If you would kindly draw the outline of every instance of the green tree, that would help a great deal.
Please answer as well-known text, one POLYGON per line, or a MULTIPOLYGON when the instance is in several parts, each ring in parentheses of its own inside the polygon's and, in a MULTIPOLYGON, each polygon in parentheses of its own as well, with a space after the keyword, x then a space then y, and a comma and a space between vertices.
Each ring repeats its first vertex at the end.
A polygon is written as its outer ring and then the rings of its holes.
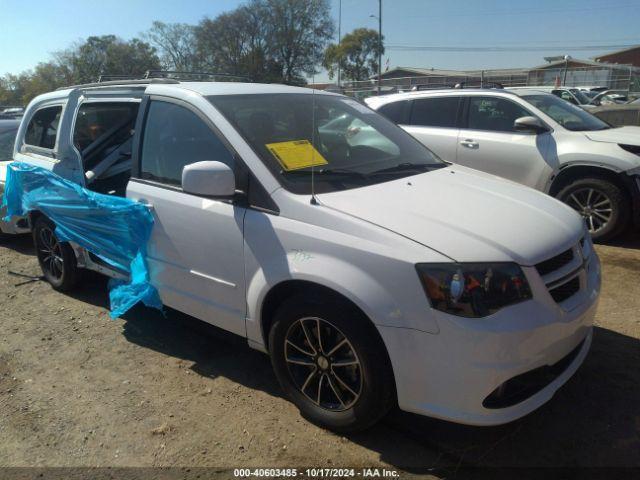
POLYGON ((173 23, 169 24, 158 21, 154 21, 151 28, 142 37, 157 49, 163 68, 167 70, 188 71, 192 71, 198 69, 196 53, 195 27, 184 23, 173 23))
POLYGON ((328 0, 252 0, 232 11, 224 13, 212 19, 208 18, 203 19, 196 28, 195 33, 199 63, 205 68, 214 71, 248 76, 257 81, 276 81, 295 84, 305 83, 305 75, 310 75, 316 72, 321 63, 324 48, 333 34, 334 26, 330 13, 328 0))
POLYGON ((265 20, 268 26, 267 38, 273 60, 282 67, 282 79, 284 83, 293 84, 307 83, 303 76, 309 76, 317 73, 322 61, 324 49, 334 34, 335 27, 331 14, 329 0, 264 0, 267 12, 265 20))
POLYGON ((160 61, 156 53, 156 49, 147 43, 137 38, 127 41, 120 39, 114 35, 90 36, 86 41, 70 49, 57 54, 58 63, 71 71, 75 82, 80 83, 97 81, 100 75, 141 75, 147 70, 156 70, 161 68, 160 61))
POLYGON ((203 69, 213 72, 246 76, 257 81, 276 81, 280 78, 278 65, 274 65, 268 54, 268 45, 266 23, 263 16, 265 12, 263 3, 258 0, 254 0, 250 4, 239 7, 233 11, 221 14, 214 19, 204 18, 195 29, 196 47, 198 61, 203 69))
POLYGON ((335 76, 338 67, 341 69, 343 77, 346 79, 355 81, 366 80, 378 72, 378 56, 384 54, 384 44, 380 45, 377 31, 365 28, 358 28, 343 37, 339 44, 332 44, 326 49, 324 57, 323 64, 331 79, 335 76))

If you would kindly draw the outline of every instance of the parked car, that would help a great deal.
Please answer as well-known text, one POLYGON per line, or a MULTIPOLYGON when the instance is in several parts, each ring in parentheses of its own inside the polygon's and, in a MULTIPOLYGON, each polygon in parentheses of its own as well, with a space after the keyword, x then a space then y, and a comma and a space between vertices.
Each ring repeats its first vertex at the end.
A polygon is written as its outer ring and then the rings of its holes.
MULTIPOLYGON (((0 197, 2 196, 4 188, 6 165, 12 161, 14 144, 20 123, 20 119, 0 119, 0 197)), ((0 240, 4 239, 6 235, 20 233, 27 233, 29 230, 23 218, 14 222, 4 222, 0 221, 0 240)), ((0 218, 4 217, 5 213, 4 209, 0 208, 0 218)))
POLYGON ((528 89, 503 90, 499 89, 462 89, 419 92, 367 99, 368 104, 400 125, 443 159, 500 176, 542 191, 566 203, 582 215, 595 239, 603 241, 614 237, 625 229, 631 221, 637 226, 640 221, 640 127, 613 128, 593 115, 550 94, 528 89))
MULTIPOLYGON (((573 375, 588 353, 600 287, 600 264, 584 224, 573 210, 541 193, 468 168, 445 163, 400 128, 362 104, 340 95, 281 85, 164 81, 74 87, 39 96, 28 105, 14 150, 15 160, 41 166, 94 191, 126 197, 150 205, 155 221, 146 257, 152 282, 167 305, 246 338, 251 346, 269 354, 279 383, 307 419, 339 431, 365 428, 377 421, 395 402, 404 410, 467 424, 488 425, 509 422, 541 406, 573 375)), ((55 288, 70 288, 79 267, 79 246, 60 241, 52 221, 32 210, 28 215, 43 272, 55 288), (63 252, 55 269, 42 256, 53 249, 63 252)))
POLYGON ((598 92, 591 100, 590 105, 594 106, 594 107, 607 105, 626 104, 629 100, 626 91, 606 90, 608 91, 598 92))
POLYGON ((530 86, 526 87, 510 87, 509 90, 520 91, 540 91, 552 94, 574 105, 589 109, 593 107, 592 103, 592 98, 585 92, 578 88, 570 87, 558 87, 536 86, 530 86))
POLYGON ((615 127, 630 126, 640 126, 640 99, 636 99, 624 104, 613 104, 603 105, 593 109, 591 113, 592 113, 602 120, 615 127))

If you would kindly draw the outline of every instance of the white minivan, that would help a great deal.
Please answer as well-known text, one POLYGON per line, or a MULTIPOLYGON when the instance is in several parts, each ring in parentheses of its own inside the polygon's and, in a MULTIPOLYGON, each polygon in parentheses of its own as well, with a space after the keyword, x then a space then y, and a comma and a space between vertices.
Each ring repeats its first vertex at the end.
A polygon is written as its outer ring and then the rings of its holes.
MULTIPOLYGON (((14 148, 14 159, 43 167, 92 191, 127 197, 150 206, 155 221, 146 254, 151 280, 165 305, 247 338, 250 345, 269 354, 280 384, 307 419, 338 432, 366 428, 378 420, 396 403, 403 410, 468 424, 489 425, 512 421, 540 407, 574 374, 588 353, 600 287, 600 265, 584 222, 571 208, 539 192, 468 168, 447 164, 397 126, 369 108, 347 97, 296 87, 242 83, 184 82, 164 79, 77 86, 36 97, 27 108, 14 148)), ((45 277, 59 290, 72 289, 82 267, 117 276, 92 253, 56 238, 54 222, 33 210, 28 217, 45 277)))

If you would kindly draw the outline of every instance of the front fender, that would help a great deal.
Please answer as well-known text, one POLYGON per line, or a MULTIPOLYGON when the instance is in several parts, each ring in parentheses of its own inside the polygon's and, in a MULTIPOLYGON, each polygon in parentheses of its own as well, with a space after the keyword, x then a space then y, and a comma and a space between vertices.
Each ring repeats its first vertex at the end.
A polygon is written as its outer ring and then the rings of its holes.
MULTIPOLYGON (((373 276, 354 264, 322 253, 297 250, 293 250, 286 253, 286 262, 275 260, 269 264, 262 265, 247 280, 247 303, 248 307, 247 326, 247 336, 250 341, 263 344, 264 335, 261 319, 264 302, 270 290, 285 281, 297 280, 309 282, 331 289, 354 303, 375 325, 384 326, 416 328, 413 314, 399 304, 394 295, 373 276)), ((420 292, 421 296, 418 303, 423 303, 425 308, 424 315, 420 322, 419 329, 429 333, 438 333, 438 327, 434 320, 429 321, 428 304, 424 293, 420 292)), ((414 270, 411 274, 416 275, 414 270)))

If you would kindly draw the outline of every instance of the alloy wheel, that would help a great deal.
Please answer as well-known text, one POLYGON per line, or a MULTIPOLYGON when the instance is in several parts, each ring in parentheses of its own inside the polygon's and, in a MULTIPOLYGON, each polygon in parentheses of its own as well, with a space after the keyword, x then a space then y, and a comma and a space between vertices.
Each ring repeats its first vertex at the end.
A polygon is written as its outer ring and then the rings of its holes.
POLYGON ((352 407, 358 400, 361 394, 363 381, 361 364, 354 347, 340 330, 329 322, 318 317, 306 317, 298 320, 290 326, 285 337, 285 360, 290 374, 298 390, 317 406, 330 411, 343 411, 352 407))
POLYGON ((566 199, 567 204, 583 216, 586 222, 589 231, 593 234, 604 228, 611 220, 613 214, 612 201, 605 193, 599 190, 590 187, 580 189, 573 192, 566 199))
POLYGON ((64 264, 62 254, 62 248, 52 229, 48 227, 42 227, 38 233, 38 253, 43 266, 52 277, 56 279, 62 278, 64 271, 64 264))

